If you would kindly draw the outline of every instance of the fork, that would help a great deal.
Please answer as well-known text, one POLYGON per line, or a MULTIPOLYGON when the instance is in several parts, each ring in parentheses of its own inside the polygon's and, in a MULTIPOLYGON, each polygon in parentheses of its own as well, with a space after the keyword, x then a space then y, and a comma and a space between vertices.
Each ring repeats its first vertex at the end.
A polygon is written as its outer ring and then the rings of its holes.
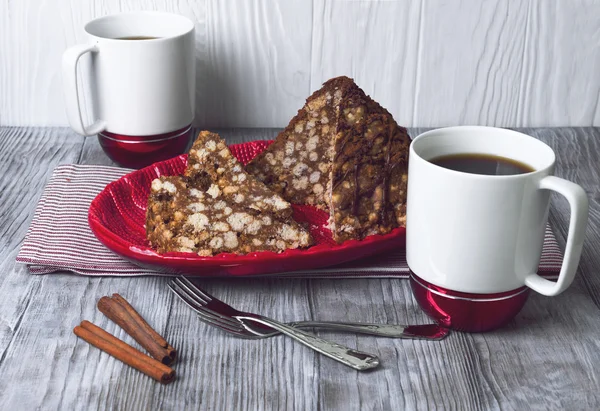
MULTIPOLYGON (((295 339, 306 346, 335 360, 360 371, 376 368, 379 364, 379 358, 372 354, 363 352, 326 340, 314 335, 260 315, 239 311, 194 286, 197 292, 191 298, 189 292, 188 280, 182 277, 172 280, 169 284, 170 289, 177 295, 200 316, 207 310, 214 315, 221 317, 227 317, 238 320, 248 332, 253 332, 252 327, 248 327, 244 320, 255 322, 272 328, 295 339)), ((236 327, 223 325, 219 328, 236 333, 236 327)))
MULTIPOLYGON (((436 324, 405 325, 345 322, 317 321, 299 321, 285 323, 289 326, 296 328, 320 328, 334 330, 353 332, 357 333, 391 338, 437 340, 443 340, 449 333, 449 329, 436 324)), ((266 338, 280 334, 276 329, 259 324, 245 324, 253 330, 249 331, 237 320, 233 320, 229 317, 223 317, 202 307, 198 315, 202 321, 236 334, 242 333, 241 337, 257 339, 266 338), (233 330, 223 328, 223 326, 235 329, 233 330)), ((185 277, 181 277, 177 282, 180 286, 180 291, 186 294, 189 299, 202 298, 203 291, 185 277)))

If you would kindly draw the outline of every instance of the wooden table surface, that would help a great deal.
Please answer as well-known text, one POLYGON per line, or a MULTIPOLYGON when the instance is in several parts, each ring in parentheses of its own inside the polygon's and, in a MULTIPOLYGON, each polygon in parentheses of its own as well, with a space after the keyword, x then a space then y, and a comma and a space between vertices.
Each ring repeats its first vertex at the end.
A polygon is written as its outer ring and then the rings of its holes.
MULTIPOLYGON (((255 341, 237 339, 198 321, 193 313, 167 290, 167 278, 153 277, 119 278, 92 278, 64 273, 41 276, 30 275, 15 259, 39 197, 54 168, 60 164, 112 164, 102 152, 95 138, 84 138, 65 128, 0 128, 0 403, 1 410, 64 409, 210 409, 214 410, 415 409, 600 409, 600 188, 600 128, 522 129, 552 146, 558 157, 556 174, 582 185, 591 200, 589 226, 578 274, 571 288, 553 299, 533 293, 521 313, 505 329, 483 334, 453 333, 442 342, 399 340, 320 331, 322 337, 380 355, 382 367, 363 374, 323 357, 284 336, 255 341), (180 352, 180 360, 176 365, 177 381, 165 387, 75 337, 71 329, 85 318, 128 342, 133 340, 95 309, 99 297, 121 292, 180 352)), ((309 280, 275 279, 202 280, 200 285, 239 309, 253 310, 280 320, 321 319, 392 323, 420 323, 429 321, 413 300, 407 280, 393 279, 309 280)), ((549 218, 560 243, 564 247, 569 215, 568 203, 554 195, 549 218)), ((274 137, 278 131, 271 129, 219 130, 229 143, 274 137)), ((425 130, 411 129, 412 137, 425 130)))

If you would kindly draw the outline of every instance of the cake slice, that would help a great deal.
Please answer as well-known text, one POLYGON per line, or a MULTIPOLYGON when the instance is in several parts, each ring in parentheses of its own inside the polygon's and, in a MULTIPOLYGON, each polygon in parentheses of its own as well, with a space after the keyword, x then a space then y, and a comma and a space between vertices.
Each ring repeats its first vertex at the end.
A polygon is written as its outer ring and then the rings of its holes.
POLYGON ((408 163, 408 150, 410 139, 405 129, 397 125, 390 113, 369 97, 349 77, 337 77, 326 82, 323 87, 308 98, 305 105, 278 136, 275 142, 251 161, 246 167, 247 171, 291 203, 312 205, 330 211, 330 226, 335 240, 340 243, 348 239, 361 239, 368 235, 377 233, 384 234, 405 223, 406 186, 408 163))
POLYGON ((384 234, 399 226, 406 226, 407 162, 406 155, 410 142, 404 129, 400 129, 390 115, 372 114, 348 129, 343 138, 336 139, 334 146, 335 157, 332 163, 331 180, 330 227, 337 242, 353 239, 360 239, 373 234, 384 234))
POLYGON ((192 252, 202 256, 211 256, 224 252, 243 254, 258 251, 266 251, 281 252, 287 249, 306 247, 312 244, 312 238, 308 232, 291 218, 267 212, 257 212, 254 204, 248 199, 238 202, 227 201, 220 188, 214 183, 205 191, 188 186, 188 179, 180 176, 161 177, 153 180, 148 204, 146 224, 147 236, 150 243, 158 252, 192 252))
POLYGON ((184 174, 193 187, 203 190, 208 190, 211 184, 216 184, 220 189, 226 201, 232 201, 238 203, 247 201, 248 206, 258 211, 278 213, 284 216, 291 216, 293 212, 291 205, 280 196, 269 189, 262 183, 246 173, 242 166, 232 154, 225 143, 218 134, 202 130, 193 144, 188 155, 188 163, 184 174))
POLYGON ((231 153, 221 138, 215 133, 201 132, 192 147, 188 156, 188 164, 183 176, 160 177, 152 181, 146 217, 146 232, 149 243, 161 253, 172 251, 193 252, 203 256, 209 256, 224 252, 243 254, 255 251, 267 251, 280 252, 286 249, 311 246, 313 241, 308 231, 293 220, 291 205, 247 173, 231 153))

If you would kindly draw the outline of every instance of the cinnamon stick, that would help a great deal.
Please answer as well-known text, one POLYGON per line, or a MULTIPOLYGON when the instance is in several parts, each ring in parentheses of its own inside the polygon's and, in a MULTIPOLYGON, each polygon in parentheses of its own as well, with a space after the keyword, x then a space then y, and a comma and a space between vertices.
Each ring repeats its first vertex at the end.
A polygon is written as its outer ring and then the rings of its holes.
POLYGON ((105 296, 100 299, 97 304, 99 310, 103 313, 110 319, 117 324, 149 352, 151 356, 166 365, 170 365, 173 361, 168 350, 163 347, 150 336, 140 324, 138 324, 125 308, 115 300, 105 296))
POLYGON ((170 358, 175 362, 176 356, 176 350, 159 334, 154 330, 134 308, 130 305, 128 301, 117 293, 112 294, 112 300, 118 302, 143 329, 161 346, 166 349, 170 358))
POLYGON ((74 333, 87 342, 132 367, 140 371, 154 379, 164 384, 168 384, 174 380, 175 376, 175 371, 169 367, 141 352, 88 321, 84 321, 78 326, 74 327, 74 333))

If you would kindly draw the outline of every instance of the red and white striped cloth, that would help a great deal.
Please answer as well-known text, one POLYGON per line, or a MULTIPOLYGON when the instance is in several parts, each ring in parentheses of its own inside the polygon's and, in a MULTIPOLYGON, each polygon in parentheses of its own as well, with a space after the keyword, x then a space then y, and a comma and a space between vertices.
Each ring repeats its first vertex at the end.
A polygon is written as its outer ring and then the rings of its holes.
MULTIPOLYGON (((17 262, 27 264, 31 274, 46 274, 63 271, 92 276, 119 276, 164 275, 160 273, 139 267, 123 259, 109 250, 99 242, 89 228, 87 219, 89 205, 98 193, 109 183, 132 171, 126 169, 103 166, 73 165, 63 165, 56 168, 40 199, 27 234, 16 259, 17 262)), ((362 277, 369 278, 407 278, 408 272, 404 249, 397 252, 374 256, 366 259, 351 262, 338 266, 315 270, 269 275, 275 277, 338 278, 362 277)), ((544 248, 539 269, 540 274, 550 278, 557 276, 562 260, 562 254, 552 231, 548 228, 546 232, 544 248)))

